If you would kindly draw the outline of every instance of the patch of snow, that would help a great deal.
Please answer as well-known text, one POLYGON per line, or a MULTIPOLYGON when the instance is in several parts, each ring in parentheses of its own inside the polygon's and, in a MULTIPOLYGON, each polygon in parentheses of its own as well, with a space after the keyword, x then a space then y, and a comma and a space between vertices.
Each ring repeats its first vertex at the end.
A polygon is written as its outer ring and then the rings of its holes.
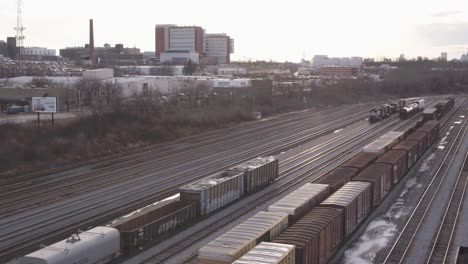
POLYGON ((461 115, 460 118, 465 118, 465 116, 463 115, 461 115))
POLYGON ((461 121, 455 121, 454 124, 461 124, 463 122, 461 121))
POLYGON ((425 160, 424 161, 422 165, 421 165, 418 171, 421 172, 427 171, 431 168, 430 167, 429 165, 432 160, 436 157, 434 153, 433 153, 425 160))
POLYGON ((338 129, 340 130, 336 130, 332 133, 337 133, 343 130, 344 129, 338 129))
POLYGON ((354 264, 369 263, 373 263, 376 256, 379 251, 387 246, 391 239, 396 235, 397 229, 395 224, 381 219, 372 221, 367 227, 366 230, 359 240, 355 247, 345 252, 345 263, 354 264))
POLYGON ((444 150, 445 148, 445 146, 440 146, 440 144, 437 148, 440 150, 444 150))
POLYGON ((400 192, 400 197, 402 197, 408 192, 410 188, 416 185, 417 181, 418 180, 414 177, 412 177, 406 181, 405 186, 405 187, 401 193, 400 192))
POLYGON ((405 200, 401 198, 398 198, 396 202, 392 205, 386 214, 385 217, 388 219, 396 220, 408 214, 409 214, 409 208, 405 207, 405 200))

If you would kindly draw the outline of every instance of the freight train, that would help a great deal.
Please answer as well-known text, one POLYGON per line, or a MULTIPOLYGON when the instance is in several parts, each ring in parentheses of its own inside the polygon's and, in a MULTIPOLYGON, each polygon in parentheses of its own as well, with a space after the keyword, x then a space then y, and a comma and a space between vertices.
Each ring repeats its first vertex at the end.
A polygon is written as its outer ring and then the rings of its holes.
POLYGON ((326 263, 345 240, 367 216, 373 208, 382 201, 394 185, 399 182, 436 139, 440 131, 440 125, 437 120, 419 122, 407 130, 389 132, 365 147, 361 152, 315 181, 307 184, 270 206, 267 210, 263 211, 219 237, 200 249, 197 256, 199 264, 218 263, 236 263, 241 264, 248 263, 252 256, 262 257, 262 263, 326 263), (259 214, 270 220, 257 220, 259 214), (283 228, 286 220, 288 228, 283 228))
POLYGON ((131 254, 166 237, 179 228, 190 224, 204 216, 209 214, 251 193, 258 191, 277 179, 279 164, 278 159, 274 157, 259 157, 180 188, 178 195, 138 210, 131 214, 122 217, 113 221, 106 226, 100 226, 84 232, 80 231, 67 239, 41 249, 19 259, 19 264, 70 263, 106 263, 117 258, 131 254))

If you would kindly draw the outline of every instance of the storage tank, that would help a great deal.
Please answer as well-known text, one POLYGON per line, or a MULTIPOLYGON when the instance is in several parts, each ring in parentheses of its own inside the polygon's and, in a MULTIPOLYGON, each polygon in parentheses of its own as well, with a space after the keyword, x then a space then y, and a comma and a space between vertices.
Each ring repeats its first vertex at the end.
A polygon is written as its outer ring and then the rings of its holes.
POLYGON ((115 228, 99 226, 84 232, 77 233, 67 239, 43 248, 19 259, 19 264, 54 264, 77 263, 88 263, 92 264, 97 263, 106 263, 119 256, 120 244, 120 238, 119 231, 115 228))

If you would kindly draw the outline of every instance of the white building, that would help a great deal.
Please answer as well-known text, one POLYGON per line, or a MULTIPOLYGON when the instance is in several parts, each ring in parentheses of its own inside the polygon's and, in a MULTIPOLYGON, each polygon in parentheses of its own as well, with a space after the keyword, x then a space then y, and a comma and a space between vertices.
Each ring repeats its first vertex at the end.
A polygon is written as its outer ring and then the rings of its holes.
POLYGON ((186 51, 167 51, 169 52, 164 52, 160 54, 160 61, 161 63, 180 64, 184 64, 190 60, 195 64, 199 64, 200 60, 199 53, 186 51))
POLYGON ((205 53, 207 57, 211 57, 216 58, 217 64, 225 64, 230 63, 230 54, 233 53, 233 49, 231 48, 234 42, 230 37, 225 34, 207 34, 205 37, 205 53))
POLYGON ((56 50, 39 47, 23 47, 25 48, 21 48, 21 53, 22 55, 33 56, 56 56, 56 50))
POLYGON ((330 58, 326 55, 315 55, 313 59, 312 66, 316 68, 319 68, 325 66, 342 66, 347 67, 360 68, 362 64, 363 60, 362 57, 341 57, 343 58, 336 57, 330 58))
POLYGON ((448 52, 442 52, 440 58, 441 60, 446 61, 447 61, 447 56, 448 58, 447 53, 448 52))

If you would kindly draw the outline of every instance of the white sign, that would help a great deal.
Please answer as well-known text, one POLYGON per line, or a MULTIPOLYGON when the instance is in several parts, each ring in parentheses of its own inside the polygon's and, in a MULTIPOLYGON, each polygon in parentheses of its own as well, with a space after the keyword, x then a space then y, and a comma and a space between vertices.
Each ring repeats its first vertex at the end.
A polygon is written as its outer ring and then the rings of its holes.
POLYGON ((33 112, 44 113, 56 113, 58 110, 57 102, 57 98, 55 97, 32 97, 32 108, 33 112))

